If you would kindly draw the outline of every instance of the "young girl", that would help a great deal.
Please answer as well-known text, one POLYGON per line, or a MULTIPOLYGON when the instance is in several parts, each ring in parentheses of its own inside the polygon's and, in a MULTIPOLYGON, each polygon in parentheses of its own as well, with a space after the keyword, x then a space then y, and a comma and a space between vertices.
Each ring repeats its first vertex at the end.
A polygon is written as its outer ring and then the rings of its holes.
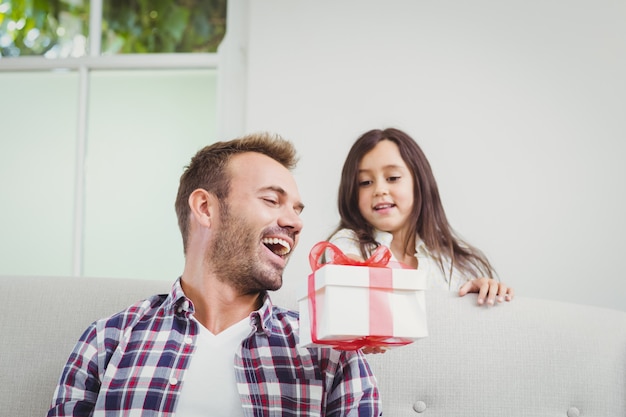
POLYGON ((495 279, 495 271, 483 253, 458 237, 448 223, 430 165, 422 150, 412 138, 398 129, 389 128, 384 130, 371 130, 362 135, 352 146, 343 167, 338 197, 338 207, 341 219, 338 227, 329 239, 348 256, 361 261, 368 258, 376 247, 383 245, 389 248, 393 256, 391 260, 400 262, 412 268, 425 269, 428 277, 428 288, 438 288, 457 291, 461 297, 469 292, 478 293, 477 300, 478 304, 492 305, 496 302, 511 301, 514 295, 513 289, 495 279))

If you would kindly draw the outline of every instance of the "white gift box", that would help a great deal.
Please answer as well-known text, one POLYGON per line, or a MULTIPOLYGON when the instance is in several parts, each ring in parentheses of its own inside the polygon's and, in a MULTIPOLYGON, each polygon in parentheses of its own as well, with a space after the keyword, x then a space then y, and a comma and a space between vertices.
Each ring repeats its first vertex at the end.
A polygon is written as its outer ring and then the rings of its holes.
POLYGON ((399 269, 345 265, 325 264, 308 277, 307 288, 303 290, 299 298, 300 324, 300 345, 304 347, 314 346, 344 348, 352 341, 366 338, 368 346, 392 346, 396 344, 406 344, 428 335, 426 318, 424 290, 427 284, 423 271, 411 269, 399 269), (309 296, 315 294, 314 298, 309 296))

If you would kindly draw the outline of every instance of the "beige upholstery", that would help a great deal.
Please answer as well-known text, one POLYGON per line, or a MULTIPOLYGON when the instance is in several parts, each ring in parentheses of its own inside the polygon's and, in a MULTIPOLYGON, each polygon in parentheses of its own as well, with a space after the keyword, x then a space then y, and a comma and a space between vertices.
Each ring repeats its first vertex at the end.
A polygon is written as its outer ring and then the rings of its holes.
MULTIPOLYGON (((426 296, 430 336, 410 345, 394 349, 383 355, 370 355, 369 359, 379 382, 386 417, 418 416, 626 416, 626 312, 519 297, 512 302, 490 308, 476 307, 474 295, 462 298, 448 292, 429 292, 426 296)), ((120 310, 136 300, 169 290, 172 282, 106 279, 0 277, 1 304, 0 371, 0 416, 29 417, 45 415, 61 370, 75 341, 90 322, 120 310)), ((295 304, 295 295, 280 292, 273 297, 276 304, 291 305, 295 304)))

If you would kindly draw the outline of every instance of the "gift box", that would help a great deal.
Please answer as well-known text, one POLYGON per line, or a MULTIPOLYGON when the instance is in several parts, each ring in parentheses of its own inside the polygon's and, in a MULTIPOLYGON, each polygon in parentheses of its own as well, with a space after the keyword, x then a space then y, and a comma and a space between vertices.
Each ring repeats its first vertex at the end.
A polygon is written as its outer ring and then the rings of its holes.
MULTIPOLYGON (((300 314, 300 345, 304 347, 320 346, 348 350, 352 350, 367 346, 382 346, 389 347, 407 344, 428 335, 425 306, 425 293, 426 278, 420 270, 391 267, 388 262, 390 253, 381 259, 361 262, 336 257, 331 263, 321 264, 312 262, 313 273, 308 276, 306 288, 302 290, 298 301, 300 314)), ((325 242, 324 247, 328 248, 329 243, 325 242)), ((334 246, 333 251, 339 250, 334 246)))

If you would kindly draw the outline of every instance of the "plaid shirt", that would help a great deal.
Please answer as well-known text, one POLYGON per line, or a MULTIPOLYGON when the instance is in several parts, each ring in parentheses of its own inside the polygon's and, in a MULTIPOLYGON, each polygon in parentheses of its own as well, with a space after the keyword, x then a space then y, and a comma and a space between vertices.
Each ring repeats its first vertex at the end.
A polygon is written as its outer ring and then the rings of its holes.
MULTIPOLYGON (((69 358, 56 389, 48 417, 59 416, 174 416, 178 398, 184 382, 184 375, 193 354, 198 326, 191 318, 194 310, 177 280, 169 295, 157 295, 138 303, 115 315, 95 322, 81 336, 69 358)), ((370 368, 361 352, 343 352, 326 348, 307 349, 298 346, 298 314, 272 305, 267 294, 262 307, 250 315, 251 333, 243 342, 234 359, 235 375, 244 413, 246 417, 275 416, 380 416, 381 410, 378 389, 370 368)))

